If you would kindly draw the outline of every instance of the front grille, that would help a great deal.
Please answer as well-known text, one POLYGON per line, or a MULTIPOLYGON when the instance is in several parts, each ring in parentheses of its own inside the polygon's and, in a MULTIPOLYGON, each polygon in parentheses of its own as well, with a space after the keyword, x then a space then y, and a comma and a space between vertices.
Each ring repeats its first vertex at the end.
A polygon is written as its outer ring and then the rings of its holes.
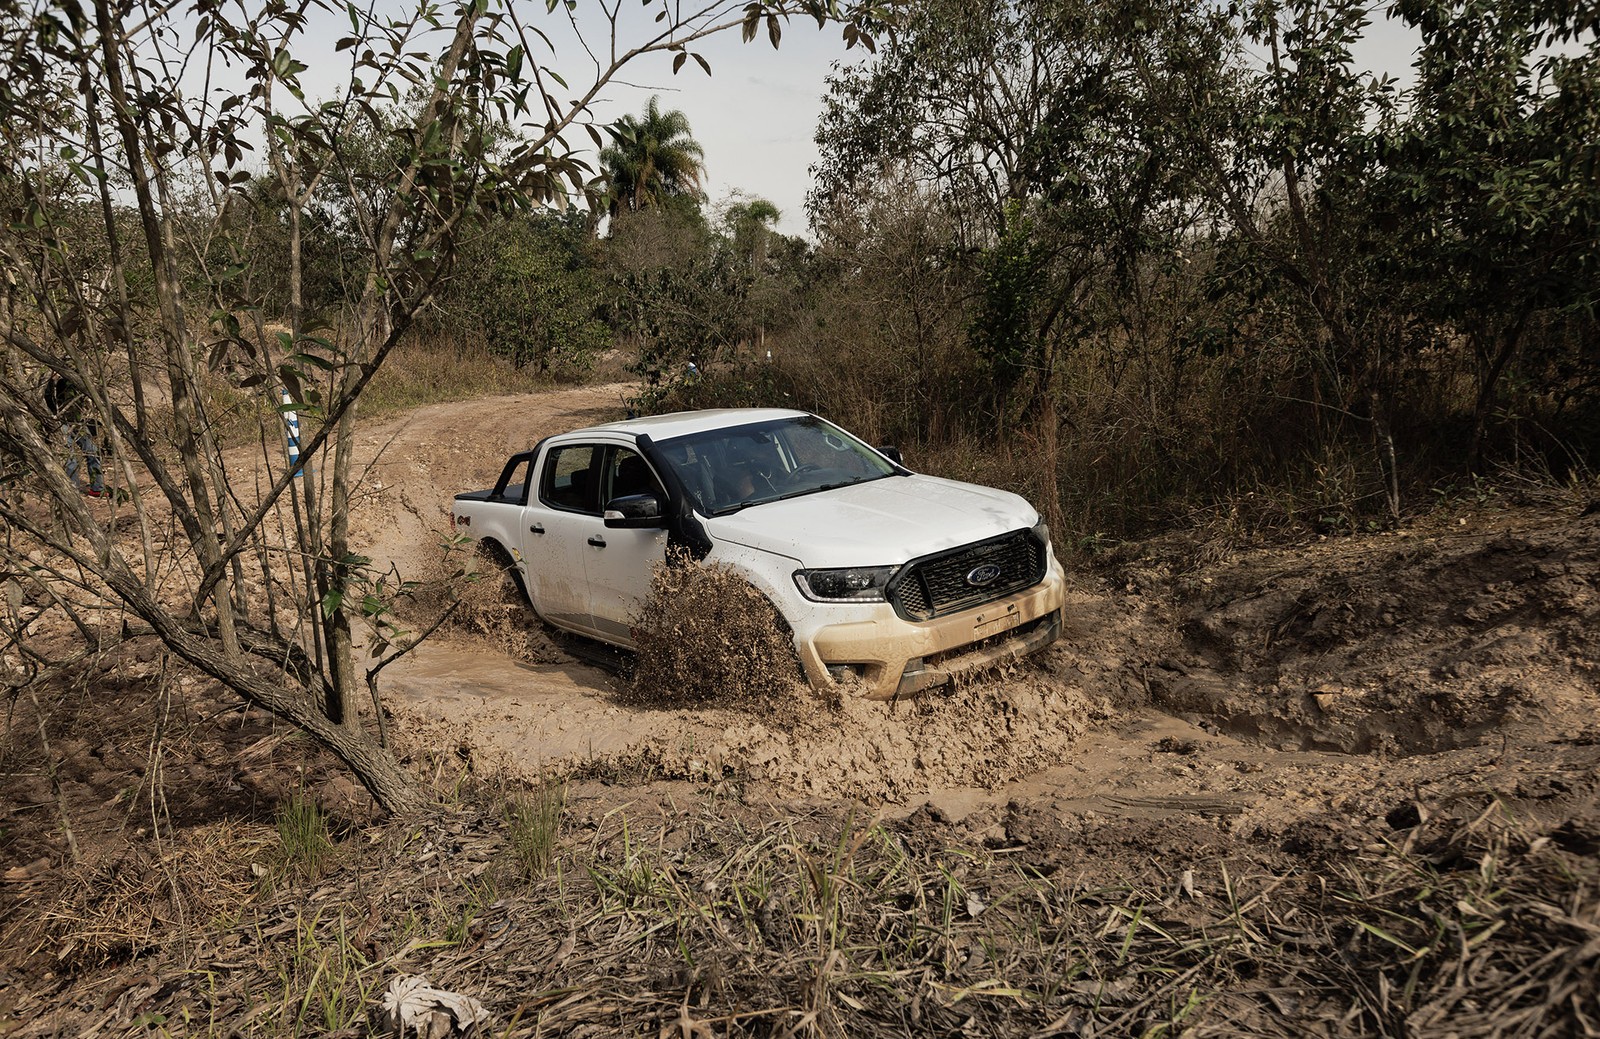
POLYGON ((1046 547, 1028 530, 1024 529, 911 561, 898 573, 887 590, 896 611, 903 619, 921 621, 975 607, 1037 583, 1045 577, 1046 547), (986 576, 978 571, 991 565, 999 572, 990 580, 975 585, 969 578, 986 576))

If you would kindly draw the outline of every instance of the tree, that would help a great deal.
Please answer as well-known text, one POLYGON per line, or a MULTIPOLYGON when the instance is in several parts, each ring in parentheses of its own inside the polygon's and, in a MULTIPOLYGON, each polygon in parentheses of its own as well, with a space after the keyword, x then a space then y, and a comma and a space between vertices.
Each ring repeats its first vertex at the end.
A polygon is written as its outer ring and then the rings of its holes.
MULTIPOLYGON (((1216 254, 1229 259, 1212 276, 1216 293, 1236 293, 1236 299, 1286 298, 1294 348, 1285 361, 1304 381, 1294 392, 1312 403, 1314 424, 1328 427, 1330 439, 1341 439, 1351 421, 1368 430, 1390 518, 1399 518, 1400 483, 1392 420, 1400 342, 1378 291, 1376 258, 1384 247, 1372 234, 1373 181, 1379 158, 1373 130, 1393 114, 1393 85, 1365 74, 1355 66, 1350 50, 1367 24, 1367 6, 1353 0, 1273 0, 1234 12, 1238 25, 1227 24, 1220 13, 1202 19, 1214 27, 1212 39, 1196 33, 1194 20, 1178 13, 1138 23, 1135 70, 1155 98, 1153 131, 1164 136, 1181 160, 1181 174, 1205 212, 1216 254), (1241 45, 1264 56, 1264 67, 1247 59, 1241 45)), ((1246 306, 1238 309, 1246 320, 1255 320, 1246 306)))
POLYGON ((670 380, 693 359, 703 362, 738 341, 743 324, 742 317, 752 278, 748 268, 732 262, 732 254, 721 248, 698 206, 669 199, 665 204, 623 216, 614 223, 605 245, 605 263, 611 289, 608 304, 610 323, 618 339, 633 349, 631 369, 645 378, 647 398, 665 379, 670 380))
POLYGON ((443 306, 459 315, 457 323, 480 328, 491 352, 509 358, 517 367, 532 364, 539 372, 584 370, 609 342, 609 330, 599 318, 600 278, 594 254, 597 250, 582 214, 575 210, 566 215, 518 214, 492 222, 464 250, 443 306))
MULTIPOLYGON (((1600 46, 1594 40, 1597 16, 1593 8, 1553 3, 1502 4, 1473 0, 1402 0, 1395 11, 1423 37, 1410 114, 1384 137, 1389 169, 1380 190, 1391 202, 1385 213, 1401 238, 1393 269, 1415 290, 1413 299, 1429 318, 1457 331, 1470 346, 1476 384, 1468 465, 1479 470, 1498 393, 1537 314, 1574 315, 1592 322, 1600 296, 1600 46), (1588 48, 1578 52, 1543 49, 1581 40, 1588 32, 1588 48)), ((1600 370, 1600 357, 1592 351, 1558 361, 1600 370)))
POLYGON ((728 205, 723 214, 721 223, 735 253, 754 270, 760 270, 766 263, 769 243, 774 232, 773 226, 782 215, 776 206, 766 199, 757 197, 736 201, 728 205))
POLYGON ((614 218, 622 211, 636 212, 661 204, 668 198, 680 196, 702 202, 701 180, 704 174, 703 149, 693 138, 687 117, 680 110, 661 110, 658 96, 651 96, 641 119, 625 114, 610 130, 614 143, 601 150, 599 158, 607 183, 608 210, 614 218))
POLYGON ((6 292, 0 311, 0 472, 1 566, 41 588, 42 602, 0 616, 0 639, 25 665, 5 671, 12 692, 49 679, 69 662, 32 635, 41 608, 75 626, 90 654, 126 638, 150 638, 242 697, 302 727, 349 766, 384 808, 403 811, 427 800, 383 742, 378 675, 415 640, 388 621, 392 576, 375 571, 350 538, 357 422, 363 390, 449 273, 464 235, 483 220, 597 188, 564 135, 588 125, 588 105, 625 65, 649 54, 672 54, 679 65, 708 34, 805 16, 859 18, 821 0, 709 4, 691 9, 652 1, 662 16, 634 35, 613 18, 590 85, 555 98, 536 20, 555 10, 474 3, 420 6, 406 18, 321 1, 230 15, 210 4, 162 8, 131 24, 110 0, 58 5, 42 2, 0 21, 0 102, 11 117, 0 128, 0 195, 13 209, 0 233, 6 292), (80 393, 112 460, 112 501, 87 503, 63 470, 63 446, 38 389, 48 376, 80 393), (296 54, 307 34, 349 22, 350 73, 336 99, 309 99, 296 54), (329 193, 341 200, 346 225, 339 293, 307 292, 307 238, 329 193), (266 416, 257 459, 222 450, 210 387, 225 377, 266 416), (255 180, 270 180, 278 233, 258 237, 263 221, 233 218, 255 180), (294 409, 304 423, 299 466, 286 465, 277 413, 294 409), (368 181, 359 155, 367 131, 383 139, 381 176, 368 181), (239 69, 237 82, 192 90, 188 70, 239 69), (363 685, 375 702, 376 737, 355 710, 363 685), (358 666, 354 626, 367 624, 366 661, 358 666), (517 137, 501 142, 485 128, 510 124, 517 137), (267 265, 284 269, 281 280, 258 276, 267 265))
POLYGON ((1062 377, 1077 355, 1116 334, 1118 285, 1134 276, 1149 257, 1172 245, 1192 221, 1173 150, 1145 113, 1162 86, 1137 75, 1133 26, 1161 15, 1189 19, 1200 32, 1197 48, 1220 43, 1204 17, 1179 4, 1140 5, 1136 10, 1098 0, 984 0, 978 3, 935 0, 919 6, 873 61, 833 75, 819 131, 818 186, 808 201, 815 226, 826 241, 835 223, 851 224, 855 198, 876 198, 870 182, 903 178, 934 191, 951 218, 950 257, 970 271, 973 293, 964 322, 977 378, 963 387, 970 429, 985 428, 1009 444, 1019 432, 1038 443, 1047 474, 1046 510, 1055 513, 1062 377))

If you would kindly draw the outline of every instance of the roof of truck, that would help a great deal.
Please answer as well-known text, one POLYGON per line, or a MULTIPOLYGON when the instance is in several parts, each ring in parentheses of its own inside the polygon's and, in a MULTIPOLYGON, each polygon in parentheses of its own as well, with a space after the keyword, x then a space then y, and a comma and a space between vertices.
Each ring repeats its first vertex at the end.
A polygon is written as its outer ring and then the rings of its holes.
POLYGON ((748 408, 744 409, 712 409, 668 414, 631 419, 573 431, 564 437, 599 430, 635 435, 648 434, 654 441, 666 440, 680 436, 775 419, 805 417, 807 413, 790 409, 766 408, 748 408))

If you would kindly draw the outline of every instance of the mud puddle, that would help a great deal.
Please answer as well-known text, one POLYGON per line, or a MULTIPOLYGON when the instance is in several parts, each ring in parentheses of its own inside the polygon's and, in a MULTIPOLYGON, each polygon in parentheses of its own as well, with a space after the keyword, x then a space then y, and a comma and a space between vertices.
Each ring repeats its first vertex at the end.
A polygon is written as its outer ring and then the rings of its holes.
POLYGON ((583 662, 537 663, 520 660, 490 649, 440 642, 425 643, 385 672, 383 688, 393 715, 428 732, 414 737, 420 745, 447 739, 453 746, 469 748, 483 767, 500 768, 521 774, 542 768, 571 767, 597 758, 628 753, 646 741, 669 735, 681 726, 674 713, 625 708, 615 701, 612 673, 583 662))
POLYGON ((449 745, 468 756, 475 767, 529 780, 542 773, 722 781, 759 785, 784 796, 851 797, 914 805, 932 790, 994 789, 1062 763, 1091 726, 1112 716, 1110 702, 1026 666, 983 683, 896 704, 857 700, 831 704, 800 687, 790 701, 737 708, 707 706, 663 711, 626 702, 614 676, 584 663, 528 664, 485 649, 439 643, 424 645, 385 674, 384 693, 406 741, 417 749, 449 745))

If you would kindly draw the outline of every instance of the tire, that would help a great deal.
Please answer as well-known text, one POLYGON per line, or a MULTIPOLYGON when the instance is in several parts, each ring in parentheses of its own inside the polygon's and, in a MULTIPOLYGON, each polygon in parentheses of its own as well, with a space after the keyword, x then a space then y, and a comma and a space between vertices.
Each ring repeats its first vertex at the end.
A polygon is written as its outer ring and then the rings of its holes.
POLYGON ((479 542, 477 552, 489 567, 500 575, 500 579, 505 583, 502 587, 503 593, 530 608, 534 608, 532 601, 518 567, 510 555, 498 542, 487 539, 479 542))

